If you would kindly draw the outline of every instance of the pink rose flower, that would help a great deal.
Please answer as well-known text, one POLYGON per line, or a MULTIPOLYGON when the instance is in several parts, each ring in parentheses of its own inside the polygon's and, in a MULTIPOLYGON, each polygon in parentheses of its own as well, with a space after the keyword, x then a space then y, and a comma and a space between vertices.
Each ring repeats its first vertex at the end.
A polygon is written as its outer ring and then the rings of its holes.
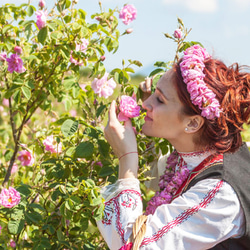
POLYGON ((37 11, 35 12, 37 20, 36 23, 39 29, 39 30, 46 26, 47 16, 47 11, 45 11, 39 10, 41 11, 37 11))
POLYGON ((40 6, 38 7, 44 8, 46 3, 45 2, 44 0, 40 0, 38 5, 40 6))
POLYGON ((7 55, 7 53, 5 52, 1 52, 0 55, 0 61, 2 61, 2 62, 6 61, 7 55))
POLYGON ((15 52, 20 55, 21 53, 22 55, 22 51, 23 52, 21 47, 19 46, 15 46, 14 49, 15 52))
POLYGON ((120 10, 119 17, 121 20, 122 18, 122 22, 126 25, 130 24, 132 21, 136 19, 137 13, 137 12, 136 8, 132 5, 126 5, 120 10))
POLYGON ((16 174, 14 173, 18 172, 19 167, 18 166, 16 163, 14 163, 11 170, 11 174, 16 174))
POLYGON ((0 224, 0 236, 2 232, 2 226, 0 224))
POLYGON ((81 84, 79 85, 81 89, 85 92, 87 92, 86 87, 87 85, 83 83, 84 84, 81 84))
POLYGON ((108 75, 107 71, 101 79, 95 78, 92 83, 91 86, 95 93, 98 94, 99 97, 102 97, 107 98, 112 95, 116 86, 116 84, 113 78, 108 79, 108 75))
POLYGON ((22 73, 26 71, 26 69, 24 68, 22 59, 16 54, 12 54, 9 59, 8 57, 6 60, 8 63, 8 70, 11 74, 12 73, 15 71, 18 73, 22 73))
POLYGON ((21 163, 24 166, 32 166, 34 164, 35 160, 31 153, 30 152, 26 150, 21 150, 23 151, 19 151, 18 161, 19 159, 21 163))
POLYGON ((19 204, 20 200, 21 200, 20 193, 15 189, 11 187, 8 188, 10 189, 3 188, 0 194, 0 204, 5 207, 7 208, 11 208, 19 204))
POLYGON ((138 106, 134 98, 131 98, 133 97, 123 95, 122 97, 121 95, 121 100, 119 106, 120 113, 118 115, 118 120, 121 121, 126 121, 130 118, 136 117, 140 115, 140 106, 138 106))
POLYGON ((45 147, 45 148, 46 151, 50 151, 52 153, 61 153, 62 151, 62 145, 61 143, 57 144, 56 140, 54 139, 53 135, 48 136, 45 140, 44 138, 43 143, 45 147))
POLYGON ((103 61, 107 58, 103 55, 103 56, 100 57, 100 60, 103 61))
POLYGON ((177 39, 181 39, 182 37, 182 33, 181 29, 176 29, 174 32, 174 37, 177 39))
POLYGON ((70 62, 73 64, 81 66, 83 65, 83 61, 79 61, 73 57, 72 53, 73 53, 71 50, 70 62))
POLYGON ((4 98, 2 102, 2 106, 3 105, 7 107, 9 107, 9 99, 4 98))
MULTIPOLYGON (((82 40, 81 38, 81 43, 76 43, 76 46, 75 51, 78 52, 80 51, 81 52, 85 53, 89 44, 89 40, 83 38, 82 40)), ((83 61, 81 60, 79 61, 73 57, 73 51, 71 51, 71 53, 70 62, 76 65, 82 66, 83 65, 83 61)))
POLYGON ((76 46, 75 51, 79 52, 77 51, 86 52, 87 48, 89 44, 89 40, 84 38, 80 40, 82 42, 80 43, 76 43, 76 46))
POLYGON ((16 245, 15 241, 11 239, 9 245, 11 246, 9 247, 15 248, 16 246, 16 245))
POLYGON ((132 28, 128 28, 126 31, 127 34, 129 34, 133 32, 133 29, 132 28))

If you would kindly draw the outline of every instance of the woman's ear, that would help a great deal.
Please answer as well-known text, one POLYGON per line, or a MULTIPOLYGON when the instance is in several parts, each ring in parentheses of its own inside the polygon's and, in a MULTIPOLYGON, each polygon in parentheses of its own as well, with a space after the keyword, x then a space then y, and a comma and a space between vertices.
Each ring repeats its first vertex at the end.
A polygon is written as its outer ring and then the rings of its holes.
POLYGON ((198 132, 203 125, 204 123, 204 119, 203 117, 199 115, 197 115, 189 117, 186 125, 185 132, 188 133, 194 133, 198 132))

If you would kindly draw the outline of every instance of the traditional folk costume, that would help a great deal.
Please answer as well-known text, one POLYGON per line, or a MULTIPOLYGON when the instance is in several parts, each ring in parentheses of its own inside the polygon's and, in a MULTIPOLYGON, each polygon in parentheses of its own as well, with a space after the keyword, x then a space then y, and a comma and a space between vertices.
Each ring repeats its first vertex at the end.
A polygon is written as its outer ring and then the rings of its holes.
MULTIPOLYGON (((180 250, 211 249, 250 249, 250 188, 249 184, 250 172, 250 154, 245 144, 236 153, 220 155, 211 151, 190 153, 178 153, 178 159, 175 172, 180 164, 185 164, 189 171, 189 175, 182 185, 178 189, 172 201, 168 204, 159 205, 155 210, 153 214, 149 213, 146 222, 146 232, 139 249, 176 249, 180 250)), ((120 179, 115 184, 105 187, 103 191, 103 196, 106 200, 103 220, 97 222, 100 231, 111 250, 118 250, 125 244, 131 234, 133 225, 137 217, 143 213, 143 207, 138 179, 120 179)))
MULTIPOLYGON (((204 152, 182 153, 174 151, 167 159, 164 173, 160 178, 159 185, 160 189, 148 203, 145 212, 146 216, 142 216, 143 208, 139 183, 138 179, 120 179, 114 184, 107 187, 103 190, 103 196, 106 200, 103 220, 97 223, 100 231, 111 250, 129 249, 132 245, 133 249, 152 250, 162 249, 181 250, 221 249, 236 250, 250 249, 250 152, 244 143, 235 153, 218 154, 211 149, 204 152), (137 230, 143 236, 136 237, 137 230), (128 243, 132 237, 132 242, 128 243)), ((180 65, 183 81, 187 86, 191 101, 201 110, 201 115, 209 120, 219 118, 223 111, 213 91, 206 86, 203 70, 205 66, 204 61, 210 57, 204 48, 197 44, 185 50, 180 65)))

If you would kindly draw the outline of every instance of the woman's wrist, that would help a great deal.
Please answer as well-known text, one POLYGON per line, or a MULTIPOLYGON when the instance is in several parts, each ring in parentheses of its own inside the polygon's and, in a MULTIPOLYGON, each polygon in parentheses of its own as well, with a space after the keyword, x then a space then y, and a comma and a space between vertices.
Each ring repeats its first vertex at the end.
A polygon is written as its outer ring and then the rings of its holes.
POLYGON ((126 153, 119 157, 119 179, 130 178, 137 178, 138 168, 138 152, 136 151, 132 151, 127 153, 126 153))

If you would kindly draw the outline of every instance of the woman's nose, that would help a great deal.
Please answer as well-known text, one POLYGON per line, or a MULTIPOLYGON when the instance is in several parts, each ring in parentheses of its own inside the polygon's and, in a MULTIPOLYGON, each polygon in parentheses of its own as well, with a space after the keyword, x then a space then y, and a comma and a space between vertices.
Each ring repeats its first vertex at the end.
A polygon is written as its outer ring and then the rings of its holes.
POLYGON ((151 96, 145 100, 142 104, 142 108, 148 111, 152 111, 151 100, 151 96))

